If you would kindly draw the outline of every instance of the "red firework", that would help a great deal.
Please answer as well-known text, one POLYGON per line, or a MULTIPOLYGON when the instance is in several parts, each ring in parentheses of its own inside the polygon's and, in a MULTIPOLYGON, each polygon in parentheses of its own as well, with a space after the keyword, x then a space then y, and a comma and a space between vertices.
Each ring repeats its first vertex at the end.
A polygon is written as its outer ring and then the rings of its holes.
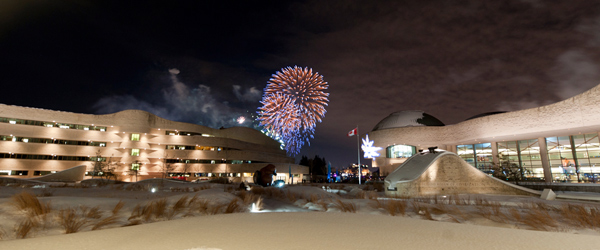
POLYGON ((321 122, 326 112, 325 108, 328 104, 328 99, 329 93, 323 92, 328 88, 328 84, 324 81, 322 76, 317 73, 313 73, 312 69, 307 67, 303 68, 295 66, 285 68, 273 74, 264 90, 262 103, 263 107, 259 108, 259 123, 272 132, 278 134, 284 139, 288 152, 297 153, 303 144, 305 139, 312 136, 317 122, 321 122))

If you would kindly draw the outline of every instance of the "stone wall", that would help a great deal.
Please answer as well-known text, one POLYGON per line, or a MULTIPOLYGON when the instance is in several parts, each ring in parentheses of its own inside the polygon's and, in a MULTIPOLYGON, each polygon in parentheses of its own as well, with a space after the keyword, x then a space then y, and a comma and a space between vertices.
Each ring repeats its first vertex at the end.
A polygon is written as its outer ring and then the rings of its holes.
MULTIPOLYGON (((428 166, 421 166, 426 168, 422 174, 418 178, 411 180, 405 180, 401 177, 391 175, 386 178, 385 189, 386 196, 397 197, 410 197, 436 195, 465 194, 493 194, 516 195, 540 195, 535 191, 520 187, 488 176, 470 165, 453 153, 446 152, 434 160, 428 166), (388 182, 388 179, 396 179, 403 180, 397 182, 392 181, 388 182)), ((419 154, 412 157, 424 157, 419 154)), ((407 167, 405 164, 399 168, 407 167)))

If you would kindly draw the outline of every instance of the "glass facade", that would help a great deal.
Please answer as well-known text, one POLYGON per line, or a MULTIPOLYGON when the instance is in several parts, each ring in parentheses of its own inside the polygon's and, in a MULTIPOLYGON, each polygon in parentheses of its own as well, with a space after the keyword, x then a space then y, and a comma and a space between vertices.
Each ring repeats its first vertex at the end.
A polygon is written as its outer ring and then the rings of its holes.
POLYGON ((573 138, 577 163, 580 174, 580 179, 583 181, 592 182, 596 182, 600 175, 600 143, 598 134, 594 134, 574 135, 573 138))
POLYGON ((482 143, 480 144, 475 144, 473 145, 475 150, 476 162, 476 167, 484 172, 489 173, 491 173, 493 163, 493 159, 492 148, 491 143, 482 143))
POLYGON ((504 175, 511 176, 507 178, 517 178, 518 180, 531 181, 535 181, 544 180, 544 175, 540 152, 539 142, 538 139, 529 139, 531 140, 526 140, 502 142, 497 142, 499 163, 501 168, 505 169, 504 175))
POLYGON ((577 169, 574 157, 573 156, 573 150, 571 146, 570 136, 565 136, 561 137, 547 137, 546 140, 549 162, 551 169, 553 181, 570 181, 577 180, 577 177, 573 178, 573 175, 577 175, 577 169))
POLYGON ((464 160, 471 165, 486 173, 491 174, 493 158, 492 151, 491 143, 480 143, 482 144, 477 144, 457 145, 457 154, 464 160))
POLYGON ((600 174, 600 169, 595 166, 600 166, 600 145, 597 132, 591 134, 587 134, 558 137, 547 137, 546 139, 549 161, 551 169, 553 181, 564 182, 596 182, 600 174))
MULTIPOLYGON (((460 145, 456 147, 458 155, 468 163, 482 171, 502 179, 525 181, 544 181, 545 179, 542 161, 540 143, 539 139, 530 139, 526 140, 496 142, 497 147, 499 166, 494 167, 491 143, 460 145), (495 169, 503 172, 494 173, 495 169)), ((597 132, 577 135, 549 137, 544 138, 546 145, 546 149, 551 174, 553 182, 597 182, 600 177, 600 140, 597 132)))
POLYGON ((389 158, 407 158, 412 156, 416 154, 416 147, 407 145, 395 145, 387 147, 386 152, 386 157, 389 158))
POLYGON ((475 155, 474 148, 472 144, 468 145, 458 145, 457 148, 457 154, 464 160, 468 163, 473 166, 475 166, 475 155))
POLYGON ((523 170, 523 176, 526 180, 535 181, 540 180, 544 180, 544 175, 541 156, 540 151, 539 143, 538 139, 532 139, 530 140, 524 140, 518 141, 518 147, 520 158, 521 165, 523 170))

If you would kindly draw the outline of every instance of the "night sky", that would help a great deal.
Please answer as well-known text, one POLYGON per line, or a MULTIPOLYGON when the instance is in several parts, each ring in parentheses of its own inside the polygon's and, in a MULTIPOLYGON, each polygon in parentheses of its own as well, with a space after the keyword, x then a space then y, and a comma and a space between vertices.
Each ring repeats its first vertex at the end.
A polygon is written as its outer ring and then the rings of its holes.
POLYGON ((600 0, 547 1, 535 0, 482 1, 478 0, 400 1, 351 1, 347 0, 283 1, 121 1, 49 0, 45 1, 3 0, 0 4, 0 81, 2 92, 0 103, 81 113, 102 114, 129 109, 142 109, 167 119, 195 123, 217 128, 234 126, 234 118, 256 114, 263 89, 272 74, 287 66, 312 67, 329 83, 330 102, 323 122, 316 126, 315 138, 299 154, 324 157, 335 166, 346 166, 356 161, 356 138, 345 135, 358 124, 361 135, 369 131, 382 119, 393 112, 404 110, 423 110, 447 124, 454 124, 481 113, 496 111, 510 111, 550 104, 579 94, 600 83, 600 0))

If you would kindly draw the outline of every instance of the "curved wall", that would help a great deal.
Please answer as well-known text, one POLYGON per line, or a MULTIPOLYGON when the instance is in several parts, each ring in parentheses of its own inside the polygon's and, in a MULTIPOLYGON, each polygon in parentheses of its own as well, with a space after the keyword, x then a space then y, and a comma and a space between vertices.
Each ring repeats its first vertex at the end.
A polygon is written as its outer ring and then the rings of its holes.
POLYGON ((370 131, 369 136, 375 141, 374 146, 385 147, 396 144, 414 145, 421 149, 433 146, 437 146, 443 149, 448 145, 454 145, 492 141, 511 140, 515 138, 536 138, 547 135, 557 135, 592 132, 600 131, 600 85, 579 95, 557 103, 541 107, 492 115, 465 121, 457 124, 440 127, 409 127, 370 131))
MULTIPOLYGON (((111 114, 99 115, 81 114, 15 106, 0 104, 0 127, 0 148, 0 175, 12 171, 28 171, 27 175, 18 177, 38 177, 34 173, 45 171, 60 171, 79 165, 87 165, 90 172, 94 162, 92 158, 99 154, 104 158, 110 158, 117 163, 117 171, 124 180, 130 180, 128 173, 132 163, 137 161, 142 164, 139 174, 144 178, 160 177, 165 158, 173 160, 209 160, 209 163, 172 163, 176 168, 171 172, 180 172, 184 170, 190 172, 211 171, 202 173, 224 173, 228 168, 236 169, 237 173, 252 173, 267 163, 294 164, 294 159, 286 156, 285 151, 279 149, 279 143, 258 131, 250 128, 240 127, 216 129, 194 124, 171 121, 141 110, 127 110, 111 114), (170 135, 166 131, 188 132, 192 135, 170 135), (167 146, 185 147, 185 150, 167 148, 167 146), (241 164, 232 164, 231 160, 235 161, 252 162, 241 164), (102 142, 105 146, 83 145, 102 142), (132 134, 139 134, 139 140, 132 140, 132 134), (99 127, 106 128, 105 131, 93 130, 99 127), (33 142, 35 140, 45 140, 45 143, 33 142), (131 149, 136 149, 139 153, 133 154, 131 149), (35 159, 49 156, 51 159, 35 159), (69 124, 78 126, 66 128, 69 124)), ((308 169, 295 167, 295 174, 308 174, 308 169)))
MULTIPOLYGON (((427 150, 428 147, 437 147, 441 149, 456 152, 456 145, 522 140, 527 139, 536 139, 551 136, 565 136, 589 133, 598 133, 600 129, 600 85, 581 94, 557 103, 536 108, 504 113, 481 117, 461 122, 457 124, 440 127, 411 127, 395 128, 372 131, 368 135, 374 142, 374 146, 385 148, 392 145, 402 144, 415 146, 419 149, 427 150)), ((386 158, 383 154, 373 162, 373 166, 386 168, 398 163, 399 159, 386 158)), ((386 169, 388 173, 394 169, 386 169)))

